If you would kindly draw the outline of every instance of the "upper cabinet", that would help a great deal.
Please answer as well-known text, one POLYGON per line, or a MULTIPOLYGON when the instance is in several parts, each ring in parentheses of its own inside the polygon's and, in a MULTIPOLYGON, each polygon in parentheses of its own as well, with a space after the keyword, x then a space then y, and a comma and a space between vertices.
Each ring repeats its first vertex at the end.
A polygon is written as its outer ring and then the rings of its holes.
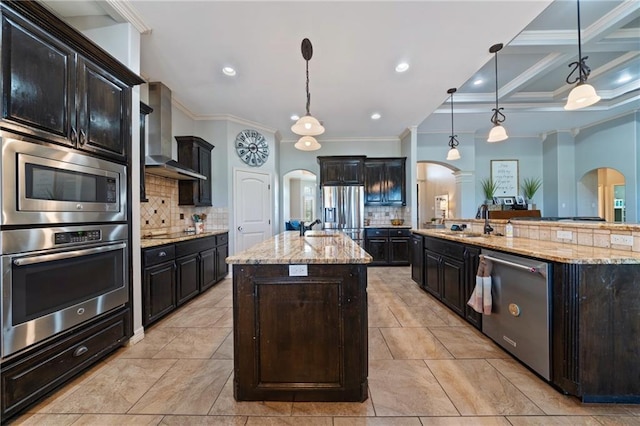
POLYGON ((320 186, 347 186, 364 185, 364 166, 365 156, 319 156, 317 159, 320 166, 320 186))
POLYGON ((364 163, 365 173, 365 205, 383 205, 406 206, 406 157, 399 158, 367 158, 364 163))
POLYGON ((214 146, 198 136, 175 136, 178 144, 178 162, 183 165, 207 177, 207 180, 184 181, 179 181, 179 205, 212 206, 212 185, 211 181, 212 171, 212 164, 211 153, 214 146))
POLYGON ((74 33, 64 34, 47 15, 46 25, 52 25, 52 32, 31 23, 30 18, 40 25, 45 13, 35 2, 13 2, 12 6, 20 9, 28 20, 14 13, 5 2, 2 6, 2 121, 4 127, 20 132, 28 132, 33 136, 52 142, 63 144, 99 155, 125 161, 131 137, 131 86, 143 82, 140 78, 87 40, 74 33))

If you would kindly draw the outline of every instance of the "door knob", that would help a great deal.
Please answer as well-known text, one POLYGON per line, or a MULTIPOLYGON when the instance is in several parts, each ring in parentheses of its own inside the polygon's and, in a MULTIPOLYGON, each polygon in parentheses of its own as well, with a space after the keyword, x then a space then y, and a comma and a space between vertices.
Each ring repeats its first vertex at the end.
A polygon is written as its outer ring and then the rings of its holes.
POLYGON ((241 226, 238 226, 237 229, 238 231, 242 232, 242 230, 243 230, 241 226))

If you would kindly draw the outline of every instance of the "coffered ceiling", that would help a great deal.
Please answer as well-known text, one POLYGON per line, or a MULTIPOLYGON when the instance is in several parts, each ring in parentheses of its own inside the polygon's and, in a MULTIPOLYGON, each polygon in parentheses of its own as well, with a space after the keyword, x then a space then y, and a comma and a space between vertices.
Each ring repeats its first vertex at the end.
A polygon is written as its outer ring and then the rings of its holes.
POLYGON ((581 0, 583 52, 592 71, 589 79, 604 100, 586 110, 566 112, 561 108, 571 87, 564 82, 571 69, 567 65, 577 59, 576 4, 575 0, 451 1, 170 1, 51 1, 43 2, 75 26, 85 29, 129 20, 143 33, 141 37, 141 74, 150 81, 161 81, 172 89, 174 98, 196 119, 237 117, 277 132, 284 141, 298 138, 290 130, 292 114, 305 114, 305 63, 299 47, 304 37, 311 39, 315 52, 309 64, 311 114, 323 121, 327 130, 318 140, 395 139, 411 126, 418 126, 419 132, 451 132, 447 88, 458 87, 454 100, 456 133, 488 134, 495 97, 494 60, 488 49, 497 42, 507 45, 498 55, 498 92, 507 120, 504 125, 512 136, 529 136, 557 130, 571 130, 634 110, 640 106, 640 9, 638 1, 581 0), (410 65, 405 73, 397 73, 393 68, 403 60, 410 65), (224 66, 233 66, 238 73, 233 78, 221 73, 224 66), (369 118, 375 112, 382 114, 379 120, 369 118))

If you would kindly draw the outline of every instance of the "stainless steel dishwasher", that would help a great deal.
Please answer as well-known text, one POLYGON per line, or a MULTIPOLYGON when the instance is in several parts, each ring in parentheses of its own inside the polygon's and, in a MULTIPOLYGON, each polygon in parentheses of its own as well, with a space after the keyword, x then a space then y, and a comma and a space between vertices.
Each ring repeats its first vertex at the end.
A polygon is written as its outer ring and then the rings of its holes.
POLYGON ((506 350, 547 380, 551 380, 550 363, 550 265, 544 262, 484 249, 481 254, 492 263, 492 314, 483 316, 482 331, 506 350))

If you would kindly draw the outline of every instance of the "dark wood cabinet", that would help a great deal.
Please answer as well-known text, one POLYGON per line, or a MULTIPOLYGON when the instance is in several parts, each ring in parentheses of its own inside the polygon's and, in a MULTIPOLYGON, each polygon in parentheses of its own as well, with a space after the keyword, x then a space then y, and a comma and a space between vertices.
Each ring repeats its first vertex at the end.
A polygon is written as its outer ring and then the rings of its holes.
POLYGON ((365 250, 374 258, 370 265, 403 266, 409 265, 410 261, 410 246, 411 234, 410 229, 378 228, 366 228, 364 235, 364 240, 365 250))
POLYGON ((466 303, 470 298, 476 286, 476 277, 479 264, 479 256, 481 252, 480 248, 476 246, 465 245, 463 254, 464 262, 464 286, 463 301, 465 312, 464 316, 467 321, 478 329, 481 329, 482 323, 482 314, 478 313, 470 306, 466 303))
POLYGON ((214 146, 203 139, 196 136, 175 136, 178 144, 178 162, 183 165, 207 177, 207 180, 184 181, 179 181, 179 205, 212 206, 212 184, 211 180, 212 172, 212 164, 211 153, 214 146))
POLYGON ((97 361, 123 344, 129 337, 131 311, 127 308, 121 308, 76 328, 40 346, 23 356, 2 363, 2 422, 34 403, 97 361))
POLYGON ((424 250, 424 272, 425 276, 424 289, 439 299, 441 298, 441 280, 440 276, 441 264, 441 256, 437 253, 428 250, 424 250))
POLYGON ((146 144, 146 121, 147 117, 153 110, 151 107, 141 102, 140 105, 140 124, 139 122, 140 130, 139 129, 140 137, 140 144, 139 148, 140 154, 139 162, 140 170, 140 202, 148 202, 146 195, 145 170, 146 144))
POLYGON ((178 307, 206 290, 224 278, 228 273, 228 266, 225 261, 228 254, 228 233, 221 234, 188 240, 152 248, 143 249, 142 253, 143 265, 143 325, 147 326, 173 311, 178 307))
POLYGON ((422 259, 424 255, 423 236, 417 234, 413 234, 411 238, 411 274, 413 281, 417 283, 420 287, 424 288, 424 263, 422 259))
POLYGON ((463 317, 465 311, 464 306, 466 301, 463 300, 464 294, 464 262, 460 260, 450 258, 442 256, 440 265, 441 271, 441 300, 454 311, 463 317))
POLYGON ((364 185, 364 164, 365 156, 319 156, 317 159, 320 166, 320 186, 341 186, 364 185))
POLYGON ((365 171, 365 205, 391 205, 406 206, 406 157, 400 158, 367 158, 364 165, 365 171))
POLYGON ((126 161, 131 133, 130 129, 131 115, 131 86, 143 82, 139 77, 122 67, 122 72, 118 73, 108 70, 87 56, 75 50, 67 40, 63 41, 3 7, 2 24, 2 109, 2 121, 6 127, 23 132, 28 129, 29 133, 44 140, 63 144, 99 155, 119 160, 126 161))
POLYGON ((239 401, 262 400, 313 401, 364 401, 367 397, 368 354, 367 297, 367 266, 362 264, 308 264, 308 276, 289 276, 289 265, 262 264, 258 265, 233 265, 234 398, 239 401))

